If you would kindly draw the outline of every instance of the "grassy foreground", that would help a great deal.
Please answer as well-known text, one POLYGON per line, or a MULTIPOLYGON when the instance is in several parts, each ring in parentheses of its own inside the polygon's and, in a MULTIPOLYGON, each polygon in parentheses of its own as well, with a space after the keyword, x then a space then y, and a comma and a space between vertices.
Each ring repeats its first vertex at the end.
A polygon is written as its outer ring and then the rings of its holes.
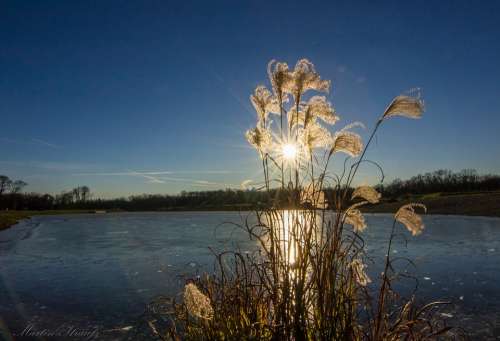
POLYGON ((22 211, 15 211, 11 210, 9 211, 0 211, 0 230, 5 229, 15 224, 21 220, 29 218, 33 216, 42 215, 57 215, 66 214, 89 213, 93 213, 93 211, 85 210, 56 210, 34 211, 28 211, 30 210, 22 211))
POLYGON ((436 193, 414 196, 409 196, 403 200, 389 201, 383 200, 378 204, 364 207, 365 212, 376 213, 392 213, 397 211, 401 205, 410 202, 419 202, 424 204, 428 209, 427 214, 459 215, 500 217, 500 192, 474 192, 472 193, 436 193))

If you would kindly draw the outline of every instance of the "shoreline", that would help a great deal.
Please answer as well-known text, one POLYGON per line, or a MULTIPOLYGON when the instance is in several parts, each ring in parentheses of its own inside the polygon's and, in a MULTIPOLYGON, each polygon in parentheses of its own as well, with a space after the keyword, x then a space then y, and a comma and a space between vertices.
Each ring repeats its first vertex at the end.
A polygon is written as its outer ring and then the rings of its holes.
MULTIPOLYGON (((417 202, 422 203, 427 206, 427 214, 432 215, 453 215, 477 217, 500 217, 500 192, 466 193, 447 194, 437 193, 425 195, 413 196, 409 196, 403 200, 385 200, 375 205, 368 205, 362 208, 364 213, 396 213, 399 208, 403 205, 412 202, 417 202)), ((25 219, 29 219, 34 216, 47 215, 80 214, 99 214, 97 210, 66 210, 31 211, 0 211, 0 231, 6 229, 25 219)), ((234 212, 253 211, 246 207, 204 207, 189 209, 183 208, 159 211, 136 211, 110 210, 106 212, 199 212, 230 211, 234 212)))
POLYGON ((23 220, 28 219, 34 216, 49 215, 75 214, 94 213, 94 211, 88 210, 51 210, 31 211, 13 210, 8 211, 0 211, 0 231, 5 230, 9 228, 23 220))

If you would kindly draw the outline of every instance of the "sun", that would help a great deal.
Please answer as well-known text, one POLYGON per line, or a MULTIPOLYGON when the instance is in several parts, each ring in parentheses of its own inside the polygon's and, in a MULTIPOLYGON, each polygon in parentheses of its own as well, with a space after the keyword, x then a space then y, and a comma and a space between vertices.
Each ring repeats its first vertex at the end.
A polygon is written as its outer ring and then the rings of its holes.
POLYGON ((287 143, 282 145, 282 155, 284 159, 289 160, 293 160, 296 158, 298 150, 296 145, 289 143, 287 143))

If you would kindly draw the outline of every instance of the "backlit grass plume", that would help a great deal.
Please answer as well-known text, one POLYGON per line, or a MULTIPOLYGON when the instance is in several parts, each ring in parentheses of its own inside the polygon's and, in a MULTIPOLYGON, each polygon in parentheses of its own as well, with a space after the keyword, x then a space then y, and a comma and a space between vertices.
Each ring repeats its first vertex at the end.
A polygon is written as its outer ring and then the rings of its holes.
POLYGON ((415 89, 416 93, 412 95, 401 95, 396 97, 391 103, 386 110, 382 116, 383 120, 394 116, 401 116, 416 119, 421 118, 422 114, 424 110, 424 102, 420 97, 420 93, 418 89, 415 89))
POLYGON ((353 193, 351 198, 353 199, 358 197, 363 199, 367 201, 372 204, 378 203, 381 197, 381 194, 376 191, 373 187, 369 186, 360 186, 355 189, 353 193))
POLYGON ((184 302, 186 306, 188 312, 192 317, 209 320, 213 318, 213 310, 209 298, 202 293, 200 291, 194 283, 188 283, 184 289, 184 302))
POLYGON ((362 236, 369 227, 362 211, 365 206, 378 203, 382 197, 372 186, 351 187, 361 165, 379 165, 365 158, 368 147, 380 126, 393 116, 420 118, 424 109, 420 96, 408 95, 397 96, 380 115, 366 143, 355 129, 364 126, 358 122, 345 125, 343 129, 335 129, 341 117, 323 94, 330 91, 331 82, 322 78, 308 59, 300 59, 291 70, 287 63, 272 61, 268 64, 270 90, 261 85, 256 88, 250 99, 257 113, 257 125, 246 132, 247 141, 257 150, 262 162, 264 177, 261 188, 269 194, 267 203, 262 204, 239 225, 259 246, 259 251, 247 253, 232 250, 216 255, 216 270, 186 286, 183 304, 176 304, 175 327, 169 332, 172 338, 219 340, 418 340, 447 337, 449 330, 432 312, 438 304, 432 303, 420 309, 413 298, 405 301, 395 293, 392 284, 399 275, 390 255, 398 221, 415 236, 423 230, 422 218, 414 211, 418 204, 404 205, 395 215, 384 259, 378 261, 383 269, 382 275, 368 276, 370 267, 362 236), (331 170, 333 162, 344 167, 339 175, 331 170))
POLYGON ((350 265, 354 275, 354 277, 357 283, 362 286, 367 286, 370 282, 371 284, 371 280, 365 272, 364 268, 368 267, 359 259, 354 259, 351 263, 350 265))
POLYGON ((354 231, 358 233, 364 231, 367 226, 364 217, 359 209, 350 207, 352 208, 347 209, 346 214, 345 212, 344 222, 352 226, 354 231))
POLYGON ((422 204, 414 203, 409 204, 405 205, 400 208, 395 215, 395 219, 399 222, 405 225, 407 229, 411 232, 414 237, 419 234, 424 230, 424 225, 422 219, 419 215, 415 213, 415 208, 419 207, 426 211, 426 207, 422 204))

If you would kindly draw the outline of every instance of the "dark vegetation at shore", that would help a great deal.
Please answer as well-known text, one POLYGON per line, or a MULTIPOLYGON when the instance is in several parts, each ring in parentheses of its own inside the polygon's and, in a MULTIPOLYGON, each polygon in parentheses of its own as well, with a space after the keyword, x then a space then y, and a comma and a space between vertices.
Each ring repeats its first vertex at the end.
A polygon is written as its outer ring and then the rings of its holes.
MULTIPOLYGON (((16 210, 16 212, 3 212, 0 216, 0 228, 8 226, 25 217, 34 215, 41 211, 48 211, 53 214, 63 211, 68 213, 81 212, 91 212, 95 210, 118 211, 161 211, 204 210, 251 210, 268 205, 277 197, 281 197, 285 207, 287 194, 277 188, 268 192, 255 190, 235 190, 231 189, 210 191, 184 192, 176 195, 136 195, 125 198, 107 199, 93 198, 92 194, 87 186, 80 186, 55 196, 49 194, 29 193, 20 192, 26 183, 19 181, 11 181, 8 177, 0 176, 0 210, 16 210)), ((378 185, 377 190, 382 193, 381 203, 364 208, 368 212, 394 212, 404 203, 417 201, 426 204, 430 214, 452 214, 500 216, 500 175, 479 175, 475 170, 465 170, 455 173, 448 170, 439 170, 434 172, 415 176, 407 180, 397 179, 388 184, 378 185)), ((325 189, 326 197, 332 198, 335 194, 333 190, 325 189)))
POLYGON ((396 179, 389 184, 377 186, 377 190, 382 193, 382 199, 379 204, 364 207, 366 212, 395 212, 403 203, 414 202, 420 202, 426 205, 429 214, 442 214, 488 216, 495 216, 500 217, 500 175, 479 175, 474 169, 467 169, 459 172, 453 172, 449 170, 440 170, 415 176, 407 180, 396 179))
POLYGON ((484 175, 479 175, 475 169, 466 169, 459 172, 453 172, 450 170, 439 170, 432 172, 417 175, 407 180, 396 179, 387 185, 378 185, 377 189, 382 193, 383 197, 392 198, 396 198, 411 194, 425 194, 438 192, 443 193, 472 192, 497 191, 500 190, 500 175, 494 175, 490 174, 484 175))
POLYGON ((8 211, 0 211, 0 230, 7 228, 15 224, 21 220, 29 218, 33 216, 44 215, 74 214, 85 213, 93 213, 93 211, 85 210, 53 210, 35 211, 25 210, 21 211, 17 210, 10 210, 8 211))

